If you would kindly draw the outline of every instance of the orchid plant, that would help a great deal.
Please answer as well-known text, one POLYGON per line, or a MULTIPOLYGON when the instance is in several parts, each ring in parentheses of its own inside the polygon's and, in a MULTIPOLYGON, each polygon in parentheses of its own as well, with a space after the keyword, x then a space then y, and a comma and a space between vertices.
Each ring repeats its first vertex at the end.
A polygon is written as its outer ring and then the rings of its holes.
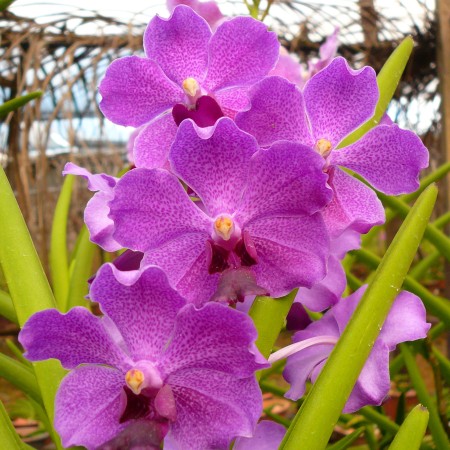
MULTIPOLYGON (((41 406, 56 448, 83 446, 89 449, 290 449, 325 449, 337 420, 362 410, 383 430, 385 442, 396 448, 422 448, 428 417, 427 408, 415 409, 400 428, 396 424, 369 406, 380 406, 390 395, 389 355, 399 345, 411 379, 416 380, 417 367, 406 342, 425 339, 430 329, 426 311, 439 318, 441 331, 450 325, 450 307, 406 275, 424 234, 448 259, 450 242, 435 226, 428 223, 438 191, 430 184, 446 173, 442 169, 419 183, 420 172, 428 166, 428 152, 417 135, 394 124, 384 114, 413 47, 408 38, 396 50, 378 76, 370 66, 354 70, 343 57, 337 57, 338 29, 323 45, 318 58, 305 67, 281 49, 276 35, 257 19, 259 2, 248 6, 253 17, 226 18, 213 1, 169 1, 170 18, 153 17, 144 34, 145 57, 127 56, 112 62, 99 86, 101 112, 117 125, 136 128, 130 141, 130 169, 124 174, 94 174, 70 162, 63 171, 66 178, 55 215, 51 258, 55 301, 3 172, 1 182, 0 259, 12 300, 0 307, 0 313, 21 324, 19 339, 28 361, 0 368, 0 375, 14 381, 41 406), (379 197, 408 194, 418 199, 412 209, 400 198, 389 205, 407 218, 381 262, 364 247, 358 254, 377 269, 365 287, 348 270, 348 254, 361 248, 361 237, 385 222, 385 208, 379 197), (86 231, 81 234, 75 252, 75 268, 91 268, 90 241, 108 252, 122 254, 93 274, 68 267, 65 230, 74 175, 84 178, 94 195, 85 208, 86 231), (268 381, 273 373, 282 374, 288 387, 285 398, 304 402, 292 421, 266 412, 276 421, 262 420, 262 392, 278 390, 268 381), (294 331, 291 343, 280 348, 276 340, 285 327, 294 331), (83 287, 89 284, 88 303, 83 300, 83 287), (409 433, 413 426, 421 433, 409 433)), ((423 389, 419 379, 415 384, 420 401, 429 409, 431 437, 438 449, 449 446, 435 403, 423 389)), ((4 420, 0 435, 9 448, 24 448, 8 421, 4 420)), ((332 447, 347 448, 365 429, 360 428, 332 447)), ((441 354, 444 370, 449 363, 441 354)))

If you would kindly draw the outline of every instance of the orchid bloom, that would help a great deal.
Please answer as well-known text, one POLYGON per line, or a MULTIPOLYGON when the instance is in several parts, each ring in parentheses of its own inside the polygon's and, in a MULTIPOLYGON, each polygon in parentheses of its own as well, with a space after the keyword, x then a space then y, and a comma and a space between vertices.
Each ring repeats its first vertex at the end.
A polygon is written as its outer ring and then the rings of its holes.
POLYGON ((418 137, 413 132, 401 129, 396 125, 378 125, 353 144, 340 148, 340 143, 351 133, 374 115, 379 96, 375 71, 368 66, 358 70, 352 70, 343 58, 339 57, 310 79, 302 92, 294 85, 279 77, 266 78, 253 87, 250 92, 252 104, 250 110, 237 114, 236 122, 240 128, 255 136, 261 146, 269 146, 279 140, 295 141, 310 147, 323 157, 325 170, 329 176, 328 182, 334 193, 333 200, 324 211, 324 217, 332 238, 336 238, 348 227, 365 234, 373 225, 384 223, 384 211, 381 203, 371 189, 344 171, 340 167, 346 168, 356 172, 366 179, 373 187, 389 195, 396 195, 411 192, 417 189, 419 172, 428 165, 428 152, 418 137))
POLYGON ((236 436, 251 437, 262 409, 261 392, 254 376, 255 371, 268 366, 254 344, 257 334, 251 319, 244 314, 216 303, 211 303, 198 310, 171 288, 166 276, 161 269, 151 266, 141 271, 120 272, 110 263, 101 268, 91 286, 90 297, 99 304, 104 316, 95 316, 85 308, 77 307, 64 314, 52 309, 39 312, 29 318, 18 338, 26 350, 25 357, 34 362, 56 357, 69 372, 63 380, 56 397, 55 427, 62 439, 64 447, 82 445, 90 449, 119 449, 124 443, 149 448, 160 448, 162 438, 166 448, 185 448, 202 450, 206 448, 226 449, 236 436))
POLYGON ((144 46, 146 57, 130 56, 117 59, 108 68, 99 88, 101 96, 100 109, 107 118, 116 124, 143 128, 134 142, 133 157, 136 166, 148 168, 167 167, 167 156, 179 124, 188 117, 199 127, 208 127, 214 125, 218 118, 225 116, 234 117, 237 112, 248 106, 247 89, 262 78, 274 67, 278 58, 279 46, 276 34, 268 31, 265 25, 251 17, 239 17, 223 22, 213 34, 206 21, 187 6, 181 5, 175 8, 169 20, 156 16, 151 20, 144 34, 144 46))
MULTIPOLYGON (((165 270, 172 284, 189 300, 198 305, 213 296, 219 286, 220 275, 228 276, 229 270, 239 269, 237 279, 231 274, 229 282, 251 284, 251 276, 262 291, 275 296, 285 295, 297 286, 310 286, 325 276, 325 263, 328 256, 328 235, 319 211, 330 201, 331 191, 326 186, 326 176, 322 171, 322 161, 319 155, 308 148, 294 143, 279 143, 268 149, 260 150, 254 138, 238 129, 231 119, 223 118, 201 138, 190 120, 181 124, 170 154, 172 173, 162 169, 135 169, 122 176, 114 189, 114 197, 109 203, 109 218, 115 223, 112 238, 126 248, 144 253, 143 264, 156 264, 165 270), (191 200, 176 175, 202 200, 200 206, 191 200)), ((253 286, 250 293, 257 294, 258 290, 253 286)))
MULTIPOLYGON (((409 292, 404 291, 397 296, 378 337, 353 389, 343 412, 354 412, 366 405, 380 405, 388 394, 390 386, 389 365, 389 353, 394 350, 399 343, 425 338, 430 326, 426 321, 426 311, 420 298, 409 292)), ((283 375, 291 386, 285 397, 296 400, 304 395, 307 381, 314 383, 326 362, 328 357, 344 330, 365 291, 368 286, 363 286, 350 296, 343 299, 323 315, 320 320, 313 322, 304 329, 296 333, 293 337, 293 344, 278 351, 270 356, 268 361, 272 363, 279 359, 287 357, 287 362, 283 375)))

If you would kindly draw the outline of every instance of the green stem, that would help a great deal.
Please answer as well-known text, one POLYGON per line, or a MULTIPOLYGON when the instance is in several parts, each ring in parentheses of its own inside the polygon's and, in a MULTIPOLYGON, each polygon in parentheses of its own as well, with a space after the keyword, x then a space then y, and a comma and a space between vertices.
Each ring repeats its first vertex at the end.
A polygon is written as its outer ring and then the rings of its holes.
POLYGON ((429 418, 429 427, 436 445, 439 450, 445 450, 450 448, 449 442, 445 431, 440 420, 438 412, 433 401, 429 395, 425 384, 413 355, 407 344, 400 344, 400 349, 403 355, 408 372, 419 399, 422 404, 428 408, 430 417, 429 418))
POLYGON ((386 432, 396 434, 400 426, 386 416, 380 413, 371 407, 367 406, 359 410, 358 413, 370 421, 378 425, 378 427, 386 432))
POLYGON ((431 185, 419 198, 393 240, 376 272, 374 280, 369 285, 349 322, 291 425, 280 448, 290 450, 298 449, 321 450, 325 447, 342 410, 365 363, 401 286, 420 243, 437 197, 437 188, 431 185))
POLYGON ((450 162, 446 162, 440 166, 433 172, 422 179, 420 183, 420 186, 415 192, 402 196, 401 199, 403 202, 408 203, 415 200, 429 185, 436 182, 446 176, 450 171, 450 162))
POLYGON ((2 445, 2 448, 10 450, 23 450, 24 446, 13 426, 6 410, 2 402, 0 400, 0 441, 2 445))
POLYGON ((270 354, 278 336, 285 323, 286 317, 297 293, 297 288, 289 294, 283 297, 275 299, 263 296, 256 298, 249 312, 250 316, 253 320, 258 333, 258 338, 255 344, 266 359, 270 354))

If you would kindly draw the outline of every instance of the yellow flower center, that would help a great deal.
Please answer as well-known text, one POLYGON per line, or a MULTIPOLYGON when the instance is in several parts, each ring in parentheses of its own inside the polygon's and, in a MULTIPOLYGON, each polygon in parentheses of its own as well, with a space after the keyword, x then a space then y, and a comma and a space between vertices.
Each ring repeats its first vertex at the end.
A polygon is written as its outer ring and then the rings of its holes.
POLYGON ((214 228, 216 232, 223 240, 228 241, 230 238, 233 231, 234 226, 233 221, 230 217, 221 217, 217 218, 214 224, 214 228))
POLYGON ((144 373, 141 371, 137 369, 130 369, 126 374, 125 376, 125 380, 127 385, 135 395, 139 395, 141 392, 145 378, 144 373))
POLYGON ((182 83, 182 87, 186 95, 187 95, 191 97, 195 97, 199 91, 200 87, 198 83, 194 78, 190 77, 185 79, 182 83))
POLYGON ((330 141, 326 139, 319 139, 316 143, 316 149, 320 155, 324 157, 327 156, 330 151, 332 147, 332 145, 330 141))

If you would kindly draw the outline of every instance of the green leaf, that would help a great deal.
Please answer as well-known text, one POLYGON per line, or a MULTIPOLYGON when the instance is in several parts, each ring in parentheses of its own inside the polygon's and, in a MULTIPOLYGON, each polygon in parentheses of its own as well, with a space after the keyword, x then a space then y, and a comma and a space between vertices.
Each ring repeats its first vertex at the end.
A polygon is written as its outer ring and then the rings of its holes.
POLYGON ((417 405, 410 413, 402 424, 391 445, 388 449, 393 450, 419 450, 423 438, 425 434, 428 422, 429 414, 427 409, 421 405, 417 405))
POLYGON ((87 306, 87 303, 84 297, 88 294, 88 279, 93 275, 93 271, 92 267, 93 263, 93 258, 97 247, 89 240, 89 233, 86 227, 84 225, 80 232, 79 243, 74 256, 73 264, 73 268, 70 280, 70 284, 67 302, 64 309, 67 310, 75 306, 87 306))
POLYGON ((0 377, 2 377, 31 397, 38 403, 42 402, 41 396, 34 372, 31 368, 0 352, 0 377))
POLYGON ((343 140, 339 146, 341 148, 351 144, 355 142, 379 123, 387 108, 394 94, 403 73, 412 51, 414 44, 412 37, 408 35, 401 43, 390 56, 379 73, 377 79, 380 95, 375 111, 374 116, 343 140))
POLYGON ((67 224, 73 186, 75 178, 73 175, 67 175, 64 180, 58 200, 55 209, 52 226, 51 234, 50 257, 49 258, 53 289, 57 303, 62 310, 66 304, 69 287, 69 273, 67 247, 67 224))
POLYGON ((31 449, 33 448, 22 442, 16 431, 2 402, 0 400, 0 442, 3 449, 12 450, 16 450, 31 449))
POLYGON ((437 197, 437 189, 433 184, 419 198, 388 249, 372 281, 368 287, 346 328, 331 354, 318 378, 293 421, 284 439, 280 448, 292 450, 302 448, 310 450, 322 450, 326 445, 342 410, 369 355, 395 298, 398 293, 420 243, 437 197))
MULTIPOLYGON (((42 91, 37 91, 30 93, 23 96, 12 99, 0 105, 0 119, 4 119, 10 112, 14 111, 23 106, 32 100, 33 100, 42 96, 42 91)), ((0 11, 2 10, 0 3, 0 11)))
POLYGON ((361 434, 364 430, 364 427, 362 427, 357 429, 353 432, 337 442, 325 448, 328 450, 344 450, 348 448, 361 434))
MULTIPOLYGON (((0 262, 14 306, 20 326, 23 326, 27 319, 36 312, 56 306, 53 295, 18 205, 3 169, 0 167, 0 225, 0 262)), ((36 376, 41 392, 45 408, 52 422, 54 414, 54 396, 64 372, 59 363, 53 360, 34 364, 36 376)), ((56 444, 60 448, 56 433, 52 433, 56 444)))
POLYGON ((418 397, 421 403, 428 408, 429 414, 429 426, 432 436, 437 448, 440 450, 446 450, 450 449, 450 445, 444 428, 441 422, 437 408, 433 400, 428 393, 427 388, 417 365, 415 358, 407 344, 400 344, 400 349, 405 361, 405 364, 418 397))
POLYGON ((10 296, 7 292, 0 290, 0 314, 11 322, 17 324, 18 324, 18 320, 17 317, 12 300, 10 296))
POLYGON ((0 0, 0 11, 4 11, 16 0, 0 0))
POLYGON ((284 326, 286 317, 297 293, 297 288, 289 294, 283 297, 275 299, 269 297, 261 296, 256 298, 249 312, 250 316, 253 320, 258 333, 258 338, 255 344, 266 359, 270 354, 277 338, 281 330, 284 326))

